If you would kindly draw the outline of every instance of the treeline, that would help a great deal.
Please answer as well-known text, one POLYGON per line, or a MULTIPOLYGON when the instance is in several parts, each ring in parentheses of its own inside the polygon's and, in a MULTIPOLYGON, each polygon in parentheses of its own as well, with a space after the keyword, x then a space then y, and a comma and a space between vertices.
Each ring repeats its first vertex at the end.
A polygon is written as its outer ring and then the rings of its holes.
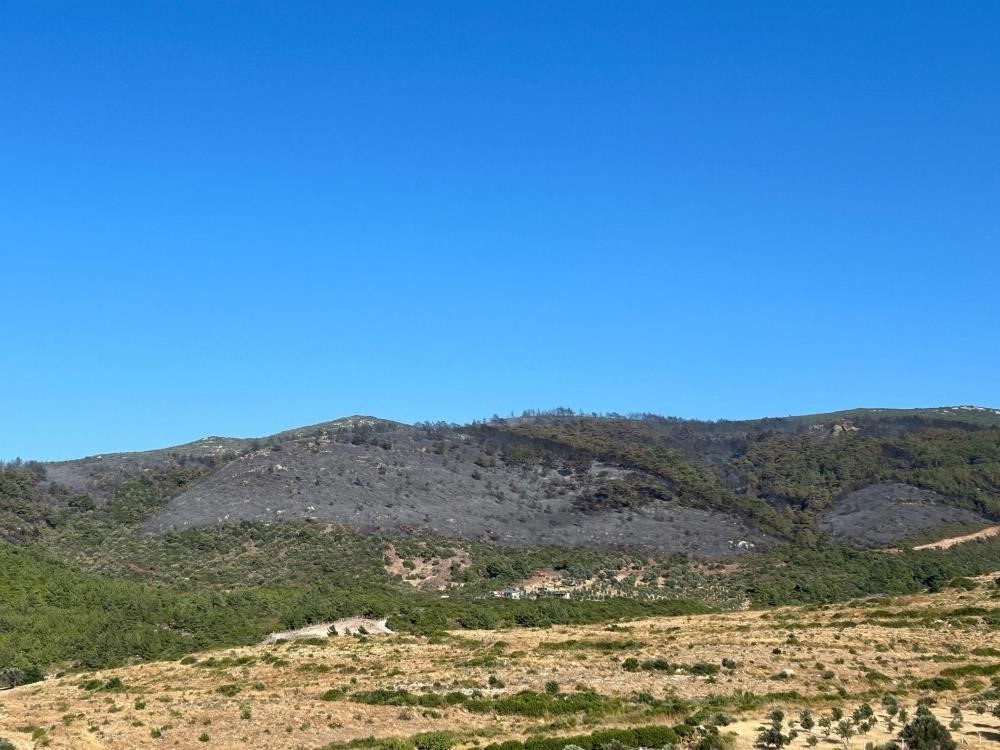
POLYGON ((631 617, 701 613, 709 609, 697 603, 680 600, 650 603, 622 600, 595 603, 559 600, 524 602, 445 599, 417 591, 407 592, 366 579, 336 585, 322 581, 300 585, 242 587, 226 591, 202 589, 181 590, 81 572, 73 566, 53 560, 36 549, 0 543, 0 672, 9 683, 26 681, 54 668, 103 668, 134 660, 170 659, 208 648, 256 643, 270 632, 353 615, 389 617, 390 628, 431 635, 449 628, 543 627, 555 624, 591 623, 631 617))
MULTIPOLYGON (((334 583, 322 579, 300 585, 270 585, 239 587, 224 591, 201 588, 183 590, 85 573, 68 564, 54 561, 39 550, 0 543, 0 681, 26 681, 54 668, 102 668, 134 660, 169 659, 207 648, 256 643, 269 632, 352 615, 388 616, 391 629, 430 635, 452 628, 545 627, 556 624, 594 623, 658 615, 698 614, 710 609, 690 600, 639 601, 621 598, 598 602, 563 600, 515 601, 451 598, 402 589, 367 578, 334 583)), ((989 539, 942 551, 905 552, 895 555, 836 547, 775 553, 760 559, 738 580, 756 606, 828 602, 875 594, 901 594, 942 587, 957 576, 972 575, 1000 568, 1000 539, 989 539)))
POLYGON ((817 549, 785 548, 759 557, 747 558, 748 568, 742 575, 742 584, 754 604, 758 606, 793 604, 826 603, 879 594, 908 594, 926 590, 937 591, 957 577, 984 574, 1000 569, 1000 538, 994 537, 956 546, 947 550, 904 550, 896 554, 870 550, 862 551, 846 545, 828 546, 817 549))

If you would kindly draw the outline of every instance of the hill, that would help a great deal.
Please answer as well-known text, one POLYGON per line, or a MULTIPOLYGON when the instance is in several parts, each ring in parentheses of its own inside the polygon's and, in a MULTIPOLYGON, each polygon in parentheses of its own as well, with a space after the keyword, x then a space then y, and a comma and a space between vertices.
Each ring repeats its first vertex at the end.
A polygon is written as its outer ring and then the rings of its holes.
POLYGON ((986 535, 954 546, 932 545, 939 539, 969 536, 1000 521, 1000 417, 992 410, 958 407, 927 410, 870 410, 746 421, 701 422, 648 415, 580 415, 564 409, 468 424, 403 424, 361 415, 254 439, 215 437, 157 451, 111 454, 55 463, 13 462, 0 471, 0 684, 17 684, 60 669, 99 668, 137 660, 173 658, 202 647, 246 645, 274 632, 353 615, 388 617, 392 630, 429 635, 449 629, 592 623, 619 617, 835 601, 858 596, 937 590, 954 578, 1000 570, 1000 538, 986 535), (519 603, 485 598, 504 588, 525 596, 519 603))
POLYGON ((170 477, 177 487, 162 488, 140 508, 118 508, 118 516, 141 515, 145 533, 246 521, 265 522, 308 520, 345 524, 364 532, 386 534, 421 532, 518 545, 553 544, 725 557, 792 539, 810 539, 821 533, 849 542, 875 547, 943 525, 986 523, 1000 516, 1000 415, 993 409, 957 407, 923 410, 855 410, 831 414, 737 422, 702 422, 657 417, 581 416, 565 410, 469 425, 407 425, 366 417, 353 417, 254 440, 210 438, 175 448, 137 454, 118 454, 45 465, 35 516, 82 506, 112 506, 124 485, 170 477))

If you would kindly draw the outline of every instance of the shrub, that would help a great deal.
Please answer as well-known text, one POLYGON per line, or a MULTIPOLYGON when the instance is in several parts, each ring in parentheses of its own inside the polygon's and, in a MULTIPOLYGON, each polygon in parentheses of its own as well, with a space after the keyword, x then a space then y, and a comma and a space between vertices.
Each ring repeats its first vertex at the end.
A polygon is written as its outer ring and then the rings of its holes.
POLYGON ((456 738, 454 733, 447 731, 433 731, 415 735, 412 739, 413 746, 417 750, 449 750, 456 743, 456 738))
POLYGON ((663 657, 657 657, 652 659, 646 660, 640 664, 640 668, 646 671, 671 671, 676 667, 663 657))
POLYGON ((946 690, 955 690, 957 687, 955 680, 947 677, 934 677, 932 678, 926 678, 916 681, 915 687, 921 690, 943 691, 946 690))
POLYGON ((636 738, 640 746, 647 747, 663 747, 666 745, 676 744, 680 739, 676 732, 671 728, 666 726, 655 726, 640 727, 635 730, 636 738))
POLYGON ((957 588, 968 591, 975 590, 978 586, 977 582, 967 577, 955 577, 948 583, 948 587, 953 588, 957 588))
POLYGON ((640 745, 634 729, 606 729, 596 731, 591 734, 591 742, 595 748, 606 748, 615 746, 636 747, 640 745))
POLYGON ((949 668, 941 671, 941 676, 948 677, 959 677, 972 675, 987 676, 992 676, 1000 673, 1000 663, 988 665, 969 664, 958 667, 949 668))
POLYGON ((718 674, 720 670, 719 666, 714 664, 703 662, 697 662, 691 666, 689 671, 692 675, 705 676, 718 674))
POLYGON ((79 685, 83 690, 91 691, 124 692, 127 688, 119 677, 113 677, 104 682, 98 679, 92 679, 81 682, 79 685))
POLYGON ((242 688, 240 686, 233 684, 226 684, 217 688, 217 692, 218 692, 227 697, 233 697, 241 692, 242 688))
POLYGON ((500 698, 482 705, 470 701, 467 707, 471 710, 492 709, 502 715, 516 715, 537 717, 599 710, 602 706, 602 698, 595 693, 583 692, 554 696, 529 690, 523 690, 513 695, 500 698))

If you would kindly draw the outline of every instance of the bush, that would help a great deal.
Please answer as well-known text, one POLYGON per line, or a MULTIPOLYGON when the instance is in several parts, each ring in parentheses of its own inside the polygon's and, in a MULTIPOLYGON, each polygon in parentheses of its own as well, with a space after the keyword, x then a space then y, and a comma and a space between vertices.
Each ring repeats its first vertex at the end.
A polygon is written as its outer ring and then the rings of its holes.
POLYGON ((703 662, 697 662, 691 666, 689 671, 692 675, 705 676, 718 674, 720 670, 719 666, 714 664, 703 662))
POLYGON ((91 679, 78 683, 82 690, 92 691, 125 692, 127 689, 119 677, 113 677, 104 682, 98 679, 91 679))
POLYGON ((30 665, 23 668, 16 668, 12 667, 0 668, 0 689, 12 688, 24 684, 38 682, 44 679, 44 675, 41 669, 36 665, 30 665))
POLYGON ((955 690, 957 687, 955 680, 947 677, 934 677, 921 679, 915 682, 915 688, 922 690, 942 691, 949 690, 955 690))
POLYGON ((635 730, 637 740, 640 746, 647 747, 662 747, 669 744, 676 744, 680 739, 676 732, 671 728, 666 726, 655 726, 640 727, 635 730))
POLYGON ((977 582, 967 577, 955 577, 948 584, 948 588, 957 588, 968 591, 975 590, 978 586, 977 582))
POLYGON ((454 733, 447 731, 433 731, 415 735, 412 739, 413 746, 417 750, 449 750, 456 743, 456 737, 454 733))
POLYGON ((607 729, 595 731, 591 736, 592 745, 596 748, 603 748, 614 747, 615 743, 627 747, 638 747, 640 743, 637 741, 635 729, 607 729))

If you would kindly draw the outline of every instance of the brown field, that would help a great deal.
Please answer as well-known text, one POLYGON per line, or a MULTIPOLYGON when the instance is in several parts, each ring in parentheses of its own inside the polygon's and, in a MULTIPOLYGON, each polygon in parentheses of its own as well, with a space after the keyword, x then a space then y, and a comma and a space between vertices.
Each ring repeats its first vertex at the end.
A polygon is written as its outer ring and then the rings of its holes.
MULTIPOLYGON (((673 716, 628 698, 644 691, 659 699, 672 694, 697 703, 714 696, 730 696, 718 703, 734 720, 721 731, 736 733, 736 749, 751 748, 757 728, 771 709, 780 706, 792 719, 805 707, 816 716, 836 706, 849 713, 863 700, 869 700, 880 717, 879 697, 890 690, 911 713, 919 696, 936 696, 935 714, 947 725, 951 705, 963 708, 964 724, 955 734, 961 747, 998 747, 1000 720, 987 712, 977 716, 975 695, 990 688, 991 667, 1000 664, 998 631, 983 619, 981 611, 1000 608, 999 589, 985 577, 975 590, 861 601, 818 608, 792 608, 634 621, 610 628, 603 625, 493 631, 457 631, 435 641, 401 634, 365 638, 341 637, 322 643, 285 643, 196 654, 197 663, 158 662, 93 673, 67 675, 0 693, 0 734, 19 748, 278 748, 315 750, 328 744, 372 736, 382 738, 445 729, 458 733, 460 747, 470 747, 535 734, 551 736, 588 733, 600 727, 679 723, 693 708, 673 716), (351 699, 352 692, 405 687, 414 693, 480 690, 486 696, 511 694, 524 689, 542 690, 553 680, 565 694, 586 687, 615 703, 601 715, 575 714, 537 718, 471 712, 460 706, 428 708, 362 704, 351 699), (724 657, 738 664, 713 676, 695 676, 686 671, 626 671, 621 664, 627 657, 719 665, 724 657), (923 690, 915 682, 972 664, 987 675, 955 677, 955 689, 923 690), (120 691, 84 690, 83 680, 107 681, 115 676, 125 685, 120 691), (346 695, 323 701, 321 694, 336 687, 346 687, 346 695), (739 691, 753 692, 756 699, 732 697, 739 691), (491 674, 504 683, 491 688, 491 674), (229 684, 231 696, 219 691, 229 684)), ((882 721, 877 729, 850 742, 856 748, 888 738, 882 721)), ((844 747, 834 735, 825 739, 816 728, 820 748, 844 747)), ((803 734, 791 746, 806 747, 803 734)))

